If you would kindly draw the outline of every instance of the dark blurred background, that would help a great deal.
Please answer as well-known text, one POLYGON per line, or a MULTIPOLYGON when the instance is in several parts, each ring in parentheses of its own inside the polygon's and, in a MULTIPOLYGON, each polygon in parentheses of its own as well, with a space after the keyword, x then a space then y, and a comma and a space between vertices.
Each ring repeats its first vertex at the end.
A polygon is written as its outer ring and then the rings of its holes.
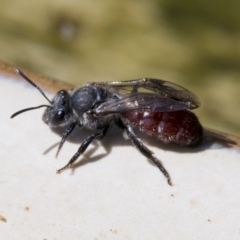
POLYGON ((240 113, 239 109, 240 97, 240 1, 232 0, 217 1, 163 0, 124 0, 120 1, 108 0, 99 1, 95 0, 70 0, 66 1, 60 0, 50 1, 0 0, 0 58, 5 61, 34 70, 77 85, 90 81, 125 80, 148 76, 172 81, 185 87, 197 94, 201 100, 202 104, 201 108, 195 111, 204 125, 240 136, 240 113))

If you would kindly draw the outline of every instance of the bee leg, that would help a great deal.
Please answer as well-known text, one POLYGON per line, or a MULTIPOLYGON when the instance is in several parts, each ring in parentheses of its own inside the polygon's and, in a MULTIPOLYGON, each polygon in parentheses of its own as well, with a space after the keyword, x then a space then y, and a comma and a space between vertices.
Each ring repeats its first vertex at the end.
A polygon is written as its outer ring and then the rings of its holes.
POLYGON ((63 145, 67 138, 71 133, 74 129, 77 124, 77 122, 73 122, 73 123, 69 125, 63 134, 63 136, 58 148, 56 155, 56 157, 57 157, 63 145))
POLYGON ((64 167, 58 170, 57 169, 57 173, 61 173, 64 170, 72 166, 77 160, 80 155, 83 154, 90 144, 94 139, 102 140, 106 134, 107 131, 109 126, 106 126, 101 133, 97 133, 93 134, 83 141, 83 142, 76 153, 74 155, 68 163, 68 164, 64 166, 64 167))
POLYGON ((170 176, 168 172, 163 165, 160 160, 157 159, 153 154, 143 143, 133 132, 130 126, 128 125, 125 126, 121 121, 119 124, 120 129, 121 128, 131 141, 134 147, 136 147, 144 156, 152 161, 160 170, 166 178, 169 185, 172 186, 172 181, 170 176))

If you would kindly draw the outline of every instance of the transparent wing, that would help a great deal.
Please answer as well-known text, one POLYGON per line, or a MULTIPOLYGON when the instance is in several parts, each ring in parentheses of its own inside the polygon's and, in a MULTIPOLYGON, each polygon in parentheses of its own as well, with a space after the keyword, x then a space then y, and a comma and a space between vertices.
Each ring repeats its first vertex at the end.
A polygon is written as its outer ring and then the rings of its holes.
POLYGON ((107 82, 97 83, 100 84, 108 85, 110 86, 120 90, 126 91, 137 92, 145 92, 147 91, 151 93, 151 92, 161 97, 162 98, 170 98, 175 100, 178 101, 187 103, 189 107, 187 108, 192 109, 196 108, 200 106, 200 102, 197 96, 188 90, 178 85, 168 81, 158 79, 150 78, 142 78, 140 79, 133 80, 119 81, 107 82))
POLYGON ((173 83, 162 80, 150 78, 143 78, 143 79, 109 82, 97 83, 98 85, 109 86, 115 89, 120 94, 121 98, 115 101, 110 102, 106 102, 98 106, 95 110, 97 114, 105 114, 121 112, 136 111, 168 112, 172 111, 176 111, 188 109, 193 109, 199 107, 200 103, 198 97, 194 94, 188 90, 184 88, 173 83))
POLYGON ((170 98, 162 97, 155 94, 147 93, 131 93, 131 94, 113 102, 106 102, 98 106, 95 110, 97 114, 106 115, 104 114, 116 113, 120 113, 132 111, 141 111, 160 112, 164 112, 177 111, 187 109, 191 108, 190 107, 189 103, 177 101, 177 100, 170 98))

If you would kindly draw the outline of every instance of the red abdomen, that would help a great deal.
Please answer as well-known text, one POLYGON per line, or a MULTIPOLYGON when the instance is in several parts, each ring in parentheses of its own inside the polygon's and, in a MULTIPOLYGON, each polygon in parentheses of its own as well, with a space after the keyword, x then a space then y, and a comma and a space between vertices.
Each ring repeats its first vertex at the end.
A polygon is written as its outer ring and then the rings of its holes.
POLYGON ((202 127, 194 113, 186 110, 181 111, 171 112, 129 112, 124 114, 124 115, 131 125, 138 127, 142 131, 148 134, 156 137, 165 143, 173 142, 179 145, 184 146, 193 146, 197 145, 201 143, 203 138, 203 131, 202 127))

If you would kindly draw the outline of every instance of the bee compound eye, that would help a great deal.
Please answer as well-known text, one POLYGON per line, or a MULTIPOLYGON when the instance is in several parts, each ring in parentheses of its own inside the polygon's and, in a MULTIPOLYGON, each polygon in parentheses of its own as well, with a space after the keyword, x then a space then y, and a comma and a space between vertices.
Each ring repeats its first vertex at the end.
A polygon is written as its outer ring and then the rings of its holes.
POLYGON ((65 114, 64 110, 59 110, 57 113, 57 119, 62 120, 63 119, 65 114))
POLYGON ((64 110, 59 110, 55 113, 57 114, 54 114, 53 121, 55 124, 60 123, 64 120, 65 113, 64 110))

